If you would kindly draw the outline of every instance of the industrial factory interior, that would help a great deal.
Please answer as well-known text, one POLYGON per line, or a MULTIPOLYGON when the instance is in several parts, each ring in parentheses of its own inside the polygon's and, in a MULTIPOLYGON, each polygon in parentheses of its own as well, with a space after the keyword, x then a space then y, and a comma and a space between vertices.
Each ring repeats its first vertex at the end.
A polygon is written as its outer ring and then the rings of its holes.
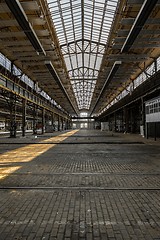
POLYGON ((0 0, 0 240, 160 240, 160 0, 0 0))

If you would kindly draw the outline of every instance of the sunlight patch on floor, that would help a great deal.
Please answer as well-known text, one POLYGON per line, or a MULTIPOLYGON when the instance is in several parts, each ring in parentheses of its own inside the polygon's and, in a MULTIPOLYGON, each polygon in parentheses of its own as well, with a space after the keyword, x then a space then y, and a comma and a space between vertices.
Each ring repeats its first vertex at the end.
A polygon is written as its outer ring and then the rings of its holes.
POLYGON ((56 145, 58 145, 56 143, 63 141, 70 136, 76 133, 79 130, 72 130, 74 131, 67 132, 58 136, 51 137, 51 138, 40 141, 40 144, 30 144, 24 147, 23 147, 6 152, 5 153, 0 155, 0 180, 6 177, 12 173, 16 171, 22 167, 23 166, 19 165, 18 164, 31 161, 37 157, 44 153, 56 145), (54 144, 45 144, 49 142, 57 142, 54 144), (11 166, 13 163, 18 165, 16 166, 11 166), (43 146, 43 142, 45 143, 43 146))

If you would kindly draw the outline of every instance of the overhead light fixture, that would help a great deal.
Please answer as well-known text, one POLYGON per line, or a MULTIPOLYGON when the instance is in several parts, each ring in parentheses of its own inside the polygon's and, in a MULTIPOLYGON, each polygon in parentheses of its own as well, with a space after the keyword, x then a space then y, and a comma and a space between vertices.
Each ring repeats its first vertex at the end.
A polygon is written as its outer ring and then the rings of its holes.
POLYGON ((108 76, 107 77, 107 78, 100 93, 94 106, 92 110, 90 115, 92 115, 92 114, 96 107, 100 99, 104 93, 104 92, 106 88, 109 84, 113 78, 119 67, 122 63, 121 61, 115 61, 115 62, 108 76))
POLYGON ((127 52, 130 49, 138 35, 142 29, 145 23, 152 11, 154 7, 158 1, 159 0, 145 0, 135 20, 127 37, 121 49, 121 53, 127 52))
POLYGON ((69 102, 72 108, 76 114, 77 116, 77 113, 68 95, 68 94, 65 89, 55 69, 51 62, 52 61, 45 61, 45 65, 51 74, 61 90, 69 102))
POLYGON ((46 55, 45 51, 37 36, 28 19, 19 1, 17 0, 5 0, 7 5, 22 29, 26 35, 29 40, 36 51, 37 53, 41 54, 46 55))

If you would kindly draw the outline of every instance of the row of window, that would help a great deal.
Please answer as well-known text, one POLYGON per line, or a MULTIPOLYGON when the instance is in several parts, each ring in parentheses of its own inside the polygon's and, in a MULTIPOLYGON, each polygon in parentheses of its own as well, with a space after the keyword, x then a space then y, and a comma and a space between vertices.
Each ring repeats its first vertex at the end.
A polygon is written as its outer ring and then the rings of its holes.
POLYGON ((157 100, 147 103, 146 104, 145 111, 146 109, 146 114, 151 114, 160 112, 160 99, 157 99, 157 100))
POLYGON ((154 75, 155 73, 155 71, 159 71, 160 69, 160 57, 158 57, 155 62, 154 62, 149 66, 145 69, 145 72, 143 72, 132 82, 130 84, 127 88, 128 89, 123 90, 112 102, 105 107, 99 115, 106 111, 108 109, 113 105, 129 94, 133 91, 140 85, 145 81, 150 78, 150 76, 154 75), (155 65, 156 63, 157 67, 155 69, 155 65))
MULTIPOLYGON (((46 105, 45 102, 45 101, 38 97, 33 94, 20 86, 16 84, 7 78, 3 77, 5 76, 0 75, 0 85, 1 85, 8 88, 9 89, 26 98, 34 102, 39 105, 43 105, 45 108, 45 106, 47 107, 48 106, 48 102, 46 105)), ((46 99, 45 99, 45 100, 49 101, 46 99)), ((54 103, 52 102, 51 102, 52 104, 54 103)))
MULTIPOLYGON (((27 85, 37 92, 43 97, 47 100, 51 102, 53 105, 57 107, 63 111, 64 111, 60 105, 56 103, 56 101, 51 98, 46 92, 41 90, 38 86, 38 84, 35 84, 27 75, 23 74, 21 70, 19 69, 14 65, 12 70, 14 75, 27 85)), ((11 65, 12 65, 10 60, 5 57, 1 52, 0 54, 0 65, 1 65, 9 71, 11 72, 11 65)), ((4 85, 4 86, 8 87, 8 88, 13 90, 13 85, 14 83, 8 80, 7 83, 8 85, 6 86, 6 83, 3 82, 3 80, 0 80, 0 84, 4 85)), ((32 100, 32 99, 27 95, 31 93, 24 91, 27 92, 26 95, 23 94, 21 89, 19 90, 15 88, 17 88, 15 84, 14 86, 15 90, 14 91, 22 95, 22 96, 26 96, 28 98, 32 100)))

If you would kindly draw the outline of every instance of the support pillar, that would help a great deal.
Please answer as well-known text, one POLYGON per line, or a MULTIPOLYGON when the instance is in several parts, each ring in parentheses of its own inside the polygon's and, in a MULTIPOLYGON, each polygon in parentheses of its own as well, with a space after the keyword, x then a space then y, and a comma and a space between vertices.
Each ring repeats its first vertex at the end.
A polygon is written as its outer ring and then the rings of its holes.
POLYGON ((22 99, 22 136, 24 137, 25 136, 26 126, 26 103, 27 103, 26 99, 22 99))
POLYGON ((63 131, 63 118, 61 116, 60 120, 61 119, 60 123, 61 121, 61 131, 63 131))
POLYGON ((129 113, 127 108, 124 108, 123 117, 124 115, 124 131, 126 134, 129 130, 129 116, 128 115, 129 113))
POLYGON ((66 130, 68 130, 68 119, 66 119, 66 124, 65 127, 66 125, 66 130))
POLYGON ((68 119, 64 118, 64 130, 66 130, 67 120, 68 119))
POLYGON ((117 129, 116 116, 116 111, 114 114, 114 130, 116 133, 117 129))
POLYGON ((64 121, 63 116, 61 120, 62 122, 62 132, 64 129, 64 121))
POLYGON ((42 108, 42 134, 44 134, 45 124, 45 110, 46 109, 42 108))
POLYGON ((146 135, 146 130, 145 117, 145 107, 144 100, 145 99, 141 98, 141 107, 142 105, 141 110, 141 118, 143 130, 144 135, 146 135))
POLYGON ((5 131, 6 131, 8 124, 7 123, 7 119, 5 117, 5 131))
POLYGON ((133 108, 131 108, 130 111, 130 117, 131 129, 131 133, 134 133, 134 119, 133 112, 133 108))
POLYGON ((15 95, 11 93, 10 96, 10 137, 15 138, 16 138, 16 131, 17 127, 16 120, 16 95, 15 95))
POLYGON ((58 114, 58 131, 60 131, 60 116, 58 114))
POLYGON ((148 140, 149 136, 149 123, 147 121, 146 126, 146 137, 148 140))
POLYGON ((66 130, 68 130, 68 119, 66 119, 66 130))
POLYGON ((38 114, 37 110, 37 106, 35 104, 34 106, 33 109, 34 107, 33 112, 33 134, 37 134, 37 126, 36 122, 37 118, 37 112, 38 114))
POLYGON ((155 121, 154 126, 154 131, 155 129, 154 133, 155 131, 154 135, 154 139, 156 142, 157 136, 157 123, 155 121))
MULTIPOLYGON (((110 115, 108 117, 109 131, 111 131, 111 126, 110 115)), ((101 128, 101 130, 102 130, 102 129, 101 128)))
POLYGON ((54 121, 55 115, 54 117, 54 112, 52 112, 51 115, 51 124, 53 128, 53 131, 55 131, 55 126, 54 121))
POLYGON ((68 130, 71 129, 72 123, 73 122, 69 119, 68 118, 67 124, 67 128, 68 130))
POLYGON ((54 124, 54 113, 52 111, 51 116, 51 123, 53 127, 54 124))

